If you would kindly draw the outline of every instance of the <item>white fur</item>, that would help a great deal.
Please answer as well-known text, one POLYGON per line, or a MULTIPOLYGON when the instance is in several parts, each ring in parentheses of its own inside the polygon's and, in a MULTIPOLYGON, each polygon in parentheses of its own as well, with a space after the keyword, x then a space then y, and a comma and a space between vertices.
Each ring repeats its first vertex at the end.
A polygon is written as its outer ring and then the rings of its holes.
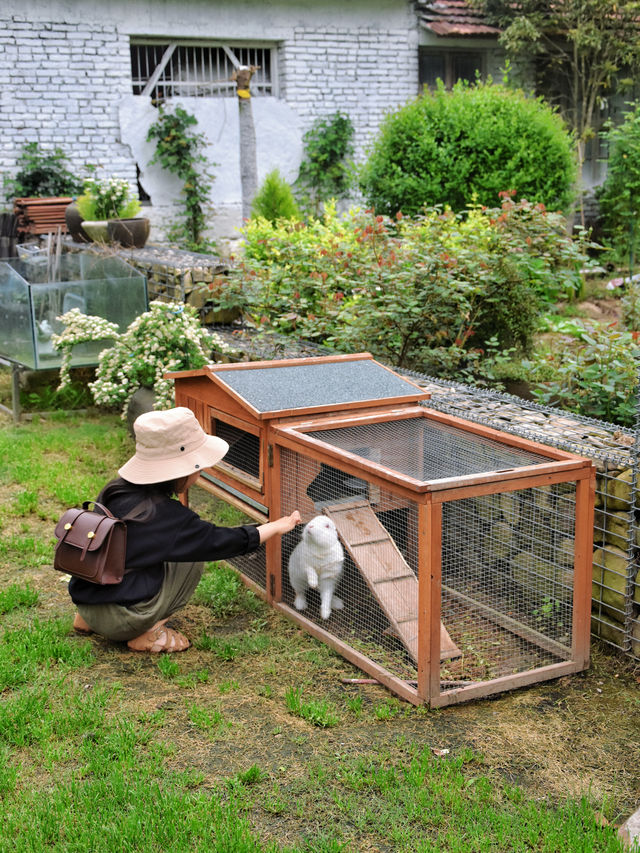
POLYGON ((327 515, 319 515, 312 519, 304 528, 301 541, 294 549, 289 559, 288 569, 290 583, 296 594, 294 605, 298 611, 307 608, 306 592, 308 588, 317 588, 320 595, 321 603, 320 616, 325 620, 330 617, 332 609, 342 609, 344 605, 341 599, 333 594, 342 574, 344 552, 339 542, 334 522, 327 515))

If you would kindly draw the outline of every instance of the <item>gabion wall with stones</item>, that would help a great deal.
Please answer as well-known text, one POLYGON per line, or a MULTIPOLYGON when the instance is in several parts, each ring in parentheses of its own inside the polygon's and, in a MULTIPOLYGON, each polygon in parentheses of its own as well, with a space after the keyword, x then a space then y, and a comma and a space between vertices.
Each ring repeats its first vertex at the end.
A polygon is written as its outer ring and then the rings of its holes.
MULTIPOLYGON (((510 395, 475 388, 407 372, 416 383, 431 393, 432 398, 423 405, 592 459, 597 469, 592 588, 592 633, 636 660, 640 660, 640 487, 638 479, 640 452, 640 435, 617 426, 532 403, 510 395)), ((496 518, 495 525, 502 527, 509 518, 496 518)))

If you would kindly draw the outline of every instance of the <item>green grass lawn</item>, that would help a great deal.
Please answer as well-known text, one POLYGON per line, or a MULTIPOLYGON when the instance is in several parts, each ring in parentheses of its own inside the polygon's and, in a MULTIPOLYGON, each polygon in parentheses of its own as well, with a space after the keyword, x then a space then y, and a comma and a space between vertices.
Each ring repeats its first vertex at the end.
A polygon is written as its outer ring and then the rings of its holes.
MULTIPOLYGON (((6 419, 0 423, 0 787, 0 851, 145 851, 225 851, 315 851, 412 851, 622 851, 616 827, 635 807, 640 778, 638 677, 627 661, 597 651, 591 671, 487 701, 434 712, 400 702, 379 686, 344 684, 361 673, 271 610, 243 587, 229 567, 211 565, 178 625, 192 638, 193 648, 181 655, 157 657, 130 652, 125 646, 71 634, 72 608, 62 576, 52 570, 53 524, 65 508, 94 496, 133 449, 122 421, 115 416, 57 417, 14 426, 6 419)), ((235 512, 194 490, 193 505, 224 523, 235 523, 235 512)))

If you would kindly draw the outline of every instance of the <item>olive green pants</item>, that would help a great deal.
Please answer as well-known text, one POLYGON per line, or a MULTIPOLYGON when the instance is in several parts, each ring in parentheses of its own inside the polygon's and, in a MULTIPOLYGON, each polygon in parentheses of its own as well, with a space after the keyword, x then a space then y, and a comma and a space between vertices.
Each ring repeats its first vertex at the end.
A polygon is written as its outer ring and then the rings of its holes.
POLYGON ((168 562, 164 564, 165 574, 161 588, 152 599, 128 605, 110 603, 91 605, 77 604, 78 612, 94 632, 114 641, 128 641, 146 632, 158 622, 169 617, 187 604, 199 583, 204 567, 204 563, 168 562))

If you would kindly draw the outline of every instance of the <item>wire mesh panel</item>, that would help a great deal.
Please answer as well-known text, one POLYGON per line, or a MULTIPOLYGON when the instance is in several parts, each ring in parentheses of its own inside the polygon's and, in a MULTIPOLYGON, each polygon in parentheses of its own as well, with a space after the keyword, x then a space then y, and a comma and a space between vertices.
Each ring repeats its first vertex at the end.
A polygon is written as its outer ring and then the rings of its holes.
POLYGON ((431 481, 437 479, 509 469, 528 465, 548 463, 549 458, 523 449, 509 446, 450 425, 434 422, 425 418, 409 418, 401 420, 354 426, 346 428, 315 431, 313 437, 421 481, 431 481))
POLYGON ((258 550, 250 554, 240 556, 228 560, 234 567, 251 581, 257 585, 262 592, 266 592, 266 564, 265 549, 262 545, 258 550))
POLYGON ((332 526, 316 535, 309 532, 303 537, 300 528, 282 539, 282 596, 284 602, 396 676, 409 680, 416 679, 417 629, 417 508, 414 502, 400 499, 392 493, 361 478, 355 478, 336 468, 289 450, 283 450, 281 460, 281 508, 283 515, 299 508, 305 524, 322 514, 332 526), (337 572, 327 564, 323 543, 332 539, 342 550, 340 567, 337 572), (314 588, 299 567, 315 564, 318 581, 314 588), (321 593, 328 589, 331 596, 330 614, 324 619, 321 611, 321 593), (329 577, 332 572, 335 578, 335 587, 329 577))
POLYGON ((636 660, 640 660, 640 574, 638 556, 640 552, 640 501, 638 497, 638 456, 640 449, 638 434, 615 425, 524 400, 508 394, 439 380, 403 371, 432 395, 426 405, 437 410, 592 459, 597 469, 594 529, 592 632, 607 644, 616 647, 636 660))
POLYGON ((442 619, 462 654, 457 659, 444 662, 441 671, 443 688, 501 677, 571 659, 573 604, 575 508, 575 486, 570 482, 552 486, 527 489, 453 501, 443 506, 442 589, 442 619))

